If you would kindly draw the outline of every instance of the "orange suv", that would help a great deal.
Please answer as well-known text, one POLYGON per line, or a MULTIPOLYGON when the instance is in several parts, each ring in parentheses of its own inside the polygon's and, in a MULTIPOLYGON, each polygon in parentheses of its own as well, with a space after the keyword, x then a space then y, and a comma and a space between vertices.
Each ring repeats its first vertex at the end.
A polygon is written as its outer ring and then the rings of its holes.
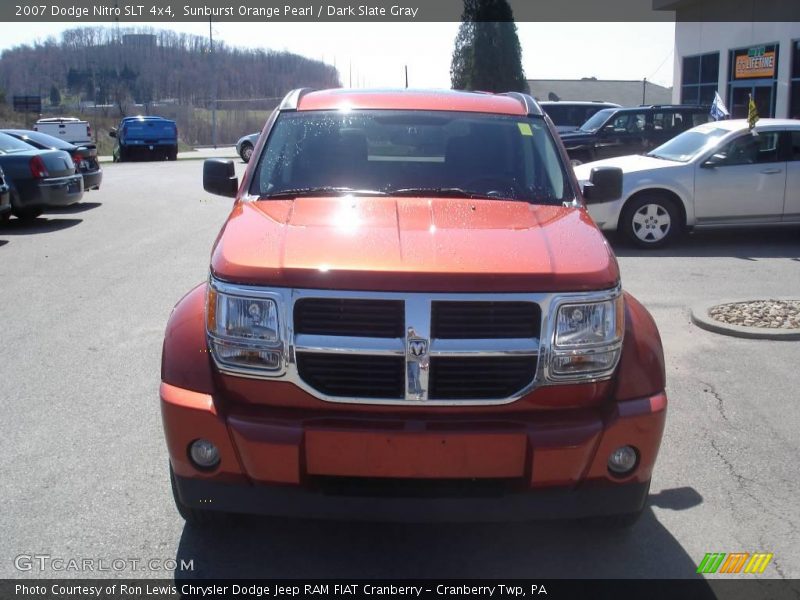
POLYGON ((347 519, 464 521, 599 516, 630 524, 644 507, 665 421, 665 376, 661 342, 651 315, 621 287, 617 260, 583 205, 620 196, 620 169, 598 168, 581 191, 552 123, 529 95, 438 91, 295 90, 287 96, 266 122, 240 184, 231 161, 210 158, 204 165, 204 189, 236 199, 212 251, 209 279, 189 292, 173 309, 164 340, 160 395, 175 503, 186 520, 207 523, 229 512, 347 519))

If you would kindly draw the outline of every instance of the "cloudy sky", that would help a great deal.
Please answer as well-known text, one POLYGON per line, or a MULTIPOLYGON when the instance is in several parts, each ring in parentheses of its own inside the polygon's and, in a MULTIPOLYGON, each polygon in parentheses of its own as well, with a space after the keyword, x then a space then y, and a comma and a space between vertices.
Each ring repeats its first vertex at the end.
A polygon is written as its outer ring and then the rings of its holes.
MULTIPOLYGON (((410 87, 449 87, 449 66, 458 23, 404 23, 214 23, 214 36, 231 46, 286 50, 337 65, 343 85, 357 87, 403 86, 404 82, 404 66, 408 66, 410 87)), ((518 23, 518 32, 523 51, 523 65, 527 77, 532 79, 596 77, 602 79, 646 79, 665 86, 672 86, 674 23, 653 23, 518 23)), ((106 23, 40 23, 30 27, 0 22, 0 50, 53 36, 57 38, 64 29, 80 26, 110 26, 106 23)), ((129 23, 121 26, 144 26, 167 29, 208 36, 208 23, 129 23)))

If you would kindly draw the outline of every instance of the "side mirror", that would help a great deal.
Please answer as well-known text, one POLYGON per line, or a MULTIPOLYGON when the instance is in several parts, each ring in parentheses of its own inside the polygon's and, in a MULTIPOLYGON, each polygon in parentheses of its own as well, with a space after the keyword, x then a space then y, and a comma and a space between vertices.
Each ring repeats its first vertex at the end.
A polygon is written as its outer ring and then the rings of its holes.
POLYGON ((117 132, 116 128, 111 128, 108 134, 110 137, 115 138, 117 137, 117 132))
POLYGON ((722 154, 714 154, 701 163, 701 167, 706 168, 714 168, 724 162, 726 158, 726 156, 722 154))
POLYGON ((591 171, 589 182, 584 186, 583 195, 587 204, 594 203, 599 203, 619 199, 622 195, 623 174, 621 169, 617 167, 594 167, 591 171))
POLYGON ((214 194, 229 197, 235 197, 238 190, 238 178, 236 177, 234 164, 232 160, 212 158, 204 160, 203 171, 203 186, 205 191, 214 194))

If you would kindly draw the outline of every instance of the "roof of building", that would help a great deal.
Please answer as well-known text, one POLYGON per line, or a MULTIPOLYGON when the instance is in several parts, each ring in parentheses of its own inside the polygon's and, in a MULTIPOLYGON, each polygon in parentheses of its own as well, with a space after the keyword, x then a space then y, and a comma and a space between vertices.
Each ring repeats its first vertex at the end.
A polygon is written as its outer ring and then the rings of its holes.
POLYGON ((538 100, 565 100, 600 101, 616 103, 625 106, 636 106, 642 104, 669 104, 672 100, 672 89, 661 86, 648 81, 644 85, 644 99, 643 95, 643 80, 603 80, 591 78, 583 79, 532 79, 528 80, 531 95, 538 100))
MULTIPOLYGON (((756 121, 755 130, 763 130, 773 128, 782 128, 791 129, 800 128, 800 120, 796 119, 785 119, 763 118, 756 121)), ((723 129, 729 131, 735 131, 748 128, 748 123, 747 119, 727 119, 706 123, 697 127, 710 129, 711 128, 723 129)))
POLYGON ((347 108, 354 109, 382 109, 429 110, 479 112, 514 115, 525 115, 529 112, 524 103, 519 98, 507 95, 478 92, 468 92, 448 90, 392 89, 339 89, 310 91, 301 96, 296 110, 327 110, 347 108))

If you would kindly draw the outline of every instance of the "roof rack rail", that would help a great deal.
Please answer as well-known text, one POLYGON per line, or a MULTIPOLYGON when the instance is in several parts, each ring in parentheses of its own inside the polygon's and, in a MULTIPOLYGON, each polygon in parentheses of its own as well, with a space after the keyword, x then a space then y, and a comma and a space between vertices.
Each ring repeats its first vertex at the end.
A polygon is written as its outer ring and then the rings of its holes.
POLYGON ((501 94, 515 99, 521 103, 525 109, 528 115, 542 116, 543 114, 541 107, 538 104, 530 95, 518 92, 507 92, 501 94))
POLYGON ((298 88, 289 92, 284 98, 278 108, 282 111, 297 110, 300 101, 305 94, 314 90, 314 88, 298 88))

